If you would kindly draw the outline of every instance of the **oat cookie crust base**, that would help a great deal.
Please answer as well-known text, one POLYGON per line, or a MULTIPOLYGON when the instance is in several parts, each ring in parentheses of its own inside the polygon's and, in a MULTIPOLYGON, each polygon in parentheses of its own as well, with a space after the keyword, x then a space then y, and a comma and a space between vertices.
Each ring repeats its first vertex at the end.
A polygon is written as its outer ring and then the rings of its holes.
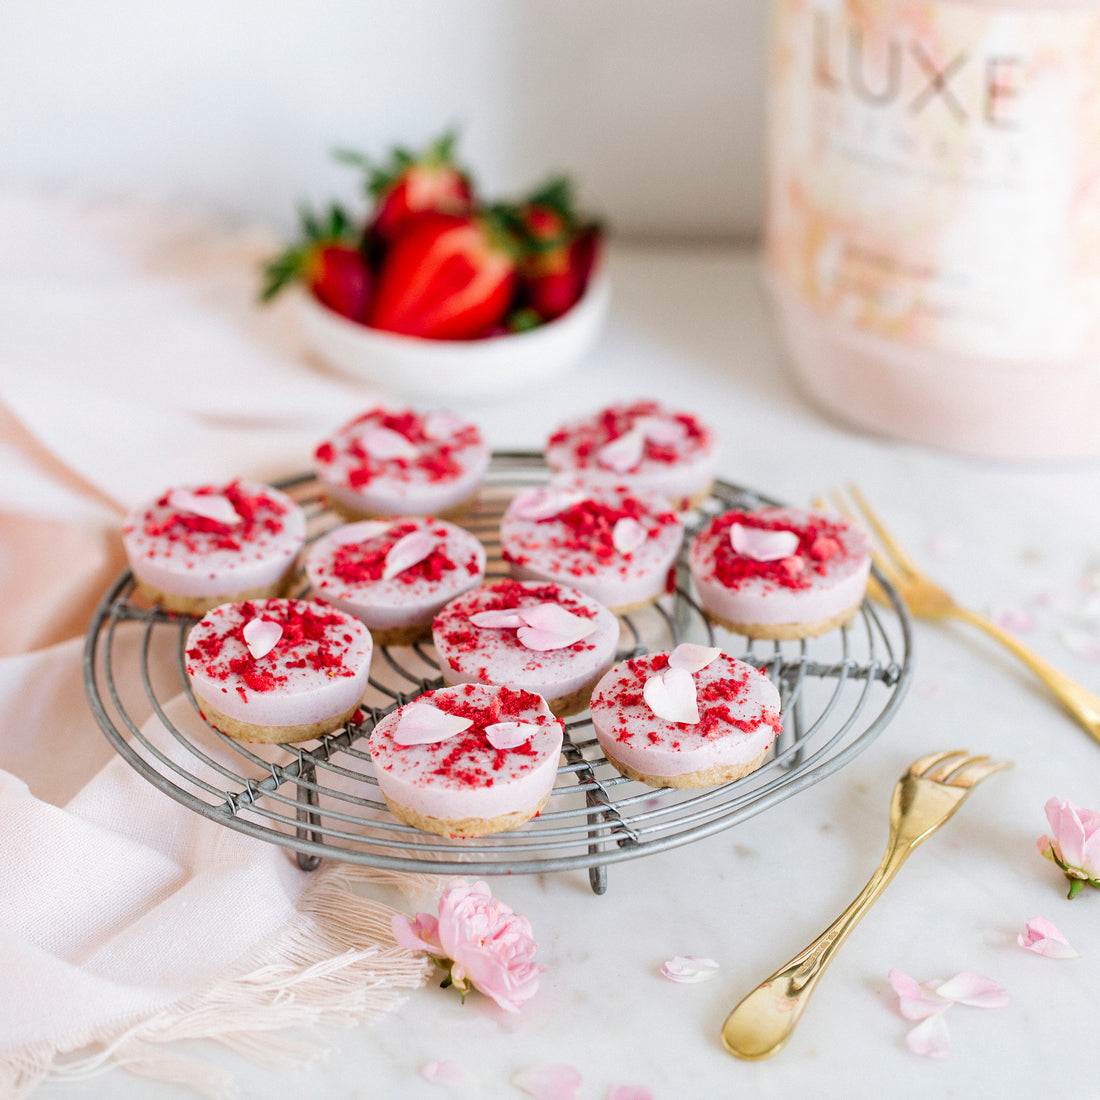
POLYGON ((293 569, 288 574, 273 584, 250 589, 210 596, 181 596, 161 591, 135 578, 136 589, 146 599, 163 610, 173 612, 201 617, 214 608, 223 604, 278 597, 284 594, 290 584, 293 574, 293 569))
POLYGON ((753 760, 745 764, 716 767, 670 776, 663 776, 640 772, 617 760, 605 748, 604 753, 608 761, 622 774, 628 778, 657 788, 670 787, 681 789, 690 789, 717 786, 743 777, 758 769, 765 761, 769 754, 770 747, 753 760))
POLYGON ((747 623, 739 623, 719 616, 708 610, 705 611, 707 618, 713 623, 722 627, 731 632, 755 639, 766 640, 795 640, 819 636, 848 623, 854 618, 863 600, 830 618, 809 622, 799 622, 775 624, 747 623))
POLYGON ((490 818, 442 819, 418 813, 398 803, 385 799, 388 807, 399 820, 420 830, 449 837, 472 838, 508 831, 524 824, 538 814, 545 806, 549 798, 548 793, 540 802, 529 810, 523 810, 490 818))
POLYGON ((360 707, 359 702, 343 713, 321 721, 290 726, 265 726, 246 723, 223 713, 196 694, 201 713, 208 723, 223 733, 237 740, 254 743, 282 744, 319 738, 344 726, 360 707))
MULTIPOLYGON (((335 513, 350 522, 377 519, 393 519, 400 515, 419 516, 429 514, 420 512, 394 513, 382 513, 353 507, 329 494, 325 494, 325 503, 335 513)), ((435 510, 430 513, 434 518, 460 523, 468 514, 478 499, 479 490, 446 509, 435 510)))

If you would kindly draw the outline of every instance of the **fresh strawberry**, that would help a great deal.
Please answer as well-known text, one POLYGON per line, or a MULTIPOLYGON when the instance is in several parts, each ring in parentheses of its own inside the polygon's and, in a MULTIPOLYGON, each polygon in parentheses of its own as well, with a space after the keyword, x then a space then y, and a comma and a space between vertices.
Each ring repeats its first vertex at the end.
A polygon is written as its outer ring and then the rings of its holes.
POLYGON ((551 181, 510 211, 513 223, 518 224, 525 249, 519 263, 519 290, 517 304, 520 310, 530 310, 545 322, 563 314, 583 295, 602 239, 602 231, 594 222, 581 220, 576 212, 571 183, 566 177, 559 177, 551 181))
POLYGON ((293 281, 301 281, 317 299, 334 311, 353 320, 361 321, 365 319, 371 296, 373 276, 364 258, 354 243, 349 220, 341 208, 333 204, 323 221, 306 208, 301 213, 303 240, 270 262, 265 269, 265 283, 261 293, 262 300, 268 301, 293 281))
POLYGON ((373 211, 367 230, 368 238, 384 245, 392 241, 413 215, 432 212, 463 215, 471 212, 475 203, 472 184, 467 173, 454 164, 453 152, 457 135, 450 131, 418 154, 399 147, 394 149, 387 164, 376 165, 363 155, 344 151, 337 154, 344 161, 358 166, 367 172, 366 190, 373 203, 373 211))
POLYGON ((379 269, 373 302, 367 320, 372 326, 404 334, 437 339, 465 339, 486 336, 501 322, 512 301, 515 283, 515 244, 494 216, 489 212, 477 217, 430 213, 414 216, 392 242, 379 269))

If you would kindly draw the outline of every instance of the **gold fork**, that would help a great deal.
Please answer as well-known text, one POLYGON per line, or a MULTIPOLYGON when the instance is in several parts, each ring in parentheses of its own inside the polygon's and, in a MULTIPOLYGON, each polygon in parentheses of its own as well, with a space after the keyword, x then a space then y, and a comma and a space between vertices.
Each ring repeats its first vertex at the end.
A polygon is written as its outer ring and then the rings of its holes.
POLYGON ((877 537, 881 548, 872 552, 873 560, 886 579, 894 586, 911 613, 918 618, 957 618, 978 627, 1005 647, 1031 669, 1094 740, 1100 741, 1100 698, 1088 691, 1024 645, 1012 634, 984 615, 958 604, 949 593, 923 574, 882 523, 858 488, 852 484, 848 491, 862 516, 838 493, 832 494, 833 503, 841 513, 858 522, 862 518, 877 537))
POLYGON ((731 1053, 748 1061, 766 1058, 778 1051, 789 1039, 821 975, 854 927, 884 890, 913 849, 949 819, 977 783, 997 770, 1010 766, 1010 762, 999 762, 957 750, 931 754, 914 762, 895 785, 890 808, 890 834, 886 852, 874 874, 854 901, 818 938, 742 1000, 728 1016, 721 1031, 724 1047, 731 1053))

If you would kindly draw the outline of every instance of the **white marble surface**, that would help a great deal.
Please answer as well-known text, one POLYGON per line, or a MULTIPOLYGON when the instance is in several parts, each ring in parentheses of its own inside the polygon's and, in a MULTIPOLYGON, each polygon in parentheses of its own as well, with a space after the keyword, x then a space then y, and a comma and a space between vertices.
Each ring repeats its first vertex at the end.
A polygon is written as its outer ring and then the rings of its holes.
MULTIPOLYGON (((242 1098, 520 1096, 509 1078, 535 1062, 567 1061, 584 1075, 583 1098, 603 1098, 614 1084, 646 1085, 655 1098, 741 1096, 1050 1096, 1089 1069, 1100 969, 1099 896, 1066 901, 1061 875, 1035 852, 1035 839, 1047 829, 1042 804, 1054 795, 1099 808, 1100 748, 1060 712, 1028 672, 968 628, 917 623, 914 685, 895 721, 852 764, 809 790, 728 831, 677 849, 610 867, 608 893, 595 897, 583 872, 492 879, 494 890, 533 922, 546 972, 539 994, 516 1016, 430 985, 378 1025, 324 1033, 328 1060, 304 1070, 258 1067, 205 1043, 187 1051, 233 1070, 242 1098), (910 761, 929 751, 959 746, 1015 761, 1015 768, 984 783, 946 827, 919 850, 842 949, 788 1047, 766 1063, 741 1063, 722 1051, 717 1032, 726 1012, 747 991, 818 933, 858 892, 881 856, 891 787, 910 761), (906 1051, 906 1030, 885 976, 893 966, 926 980, 974 968, 1008 989, 1010 1006, 995 1012, 955 1007, 948 1016, 955 1047, 946 1061, 926 1061, 906 1051), (1026 921, 1042 914, 1059 925, 1084 958, 1055 962, 1023 952, 1014 941, 1026 921), (662 961, 680 953, 718 959, 719 975, 703 985, 674 985, 657 974, 662 961), (478 1083, 448 1091, 419 1079, 422 1064, 452 1058, 473 1070, 478 1083)), ((1100 690, 1100 664, 1072 652, 1059 636, 1087 573, 1100 570, 1100 465, 1052 468, 979 462, 856 434, 821 417, 795 391, 777 351, 752 254, 619 249, 611 254, 615 293, 609 329, 585 366, 563 381, 474 411, 496 447, 532 446, 568 414, 634 395, 652 395, 707 416, 724 437, 723 476, 793 502, 805 502, 816 492, 857 479, 905 543, 959 595, 981 609, 1024 609, 1036 618, 1026 640, 1080 681, 1100 690)), ((101 1078, 39 1089, 42 1098, 191 1096, 183 1086, 158 1086, 116 1070, 101 1078)), ((288 424, 283 456, 292 467, 315 425, 288 424)))

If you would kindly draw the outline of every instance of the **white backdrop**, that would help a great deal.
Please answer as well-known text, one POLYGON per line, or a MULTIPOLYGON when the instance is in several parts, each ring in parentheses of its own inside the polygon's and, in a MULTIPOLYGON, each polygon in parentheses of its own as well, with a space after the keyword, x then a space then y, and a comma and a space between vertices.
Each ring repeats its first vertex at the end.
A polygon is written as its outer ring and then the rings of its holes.
POLYGON ((151 3, 147 0, 5 0, 0 10, 0 186, 71 186, 112 195, 146 195, 205 208, 232 220, 259 221, 287 230, 298 199, 356 195, 355 175, 331 161, 330 150, 340 144, 379 154, 395 141, 419 146, 451 124, 462 127, 461 151, 486 191, 500 196, 521 191, 555 170, 569 170, 621 236, 741 240, 756 236, 760 219, 765 0, 267 0, 189 0, 185 3, 151 3))

